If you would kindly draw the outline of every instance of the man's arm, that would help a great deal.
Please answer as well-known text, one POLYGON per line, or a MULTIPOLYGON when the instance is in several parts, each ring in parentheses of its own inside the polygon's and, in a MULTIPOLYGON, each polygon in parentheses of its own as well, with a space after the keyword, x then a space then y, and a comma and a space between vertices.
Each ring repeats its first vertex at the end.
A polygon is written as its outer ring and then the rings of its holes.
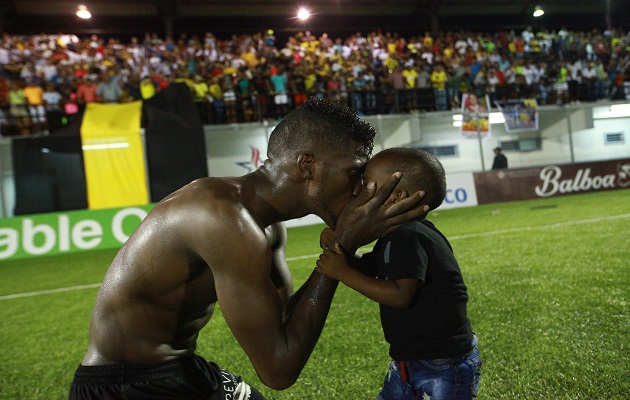
POLYGON ((280 297, 284 309, 288 303, 289 299, 293 294, 293 283, 291 274, 288 266, 286 260, 287 231, 284 223, 276 223, 266 228, 266 233, 272 253, 271 275, 271 279, 277 290, 280 297))
MULTIPOLYGON (((283 315, 282 310, 282 303, 274 287, 264 283, 269 281, 268 277, 252 275, 237 287, 220 289, 222 280, 217 280, 217 289, 219 301, 225 320, 251 361, 261 381, 273 389, 280 390, 290 387, 298 378, 318 340, 324 325, 338 282, 314 271, 306 282, 290 299, 283 315)), ((239 278, 240 273, 227 279, 233 282, 239 278)))
POLYGON ((338 282, 315 272, 310 277, 290 300, 284 315, 282 300, 271 277, 272 253, 267 239, 262 231, 256 228, 255 222, 243 214, 229 210, 220 210, 203 223, 208 229, 200 237, 207 238, 205 243, 198 243, 196 248, 210 267, 214 276, 217 298, 226 322, 250 360, 261 380, 268 386, 277 390, 285 389, 294 383, 305 365, 321 334, 338 282), (221 229, 227 226, 231 229, 221 229), (217 246, 218 239, 221 244, 217 246))

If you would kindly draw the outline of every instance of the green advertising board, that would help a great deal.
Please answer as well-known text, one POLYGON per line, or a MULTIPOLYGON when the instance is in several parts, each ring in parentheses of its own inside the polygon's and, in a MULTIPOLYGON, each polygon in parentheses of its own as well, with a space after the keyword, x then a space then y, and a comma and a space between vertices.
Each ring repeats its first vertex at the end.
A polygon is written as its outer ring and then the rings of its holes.
POLYGON ((113 209, 72 211, 57 213, 37 214, 20 217, 6 218, 0 218, 0 260, 24 258, 42 255, 50 255, 92 250, 120 247, 137 227, 154 205, 153 204, 113 209))

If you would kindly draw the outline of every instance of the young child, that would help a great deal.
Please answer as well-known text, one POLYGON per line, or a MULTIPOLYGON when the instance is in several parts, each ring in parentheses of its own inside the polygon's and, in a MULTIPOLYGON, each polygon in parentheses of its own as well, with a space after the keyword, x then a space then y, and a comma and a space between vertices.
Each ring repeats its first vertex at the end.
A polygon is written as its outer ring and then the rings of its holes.
MULTIPOLYGON (((401 399, 470 399, 477 394, 481 371, 481 360, 475 336, 467 315, 467 290, 459 267, 448 241, 432 223, 425 219, 426 216, 404 223, 391 233, 377 241, 372 252, 347 258, 339 244, 328 245, 331 231, 328 227, 322 232, 321 243, 325 249, 317 262, 318 271, 341 282, 380 304, 381 322, 385 337, 390 346, 391 363, 378 400, 401 399)), ((434 210, 442 203, 446 192, 445 172, 441 164, 435 157, 424 151, 405 148, 395 148, 381 151, 368 162, 364 175, 364 183, 375 182, 378 189, 394 172, 402 172, 403 176, 384 207, 388 207, 420 190, 427 192, 422 201, 434 210)))

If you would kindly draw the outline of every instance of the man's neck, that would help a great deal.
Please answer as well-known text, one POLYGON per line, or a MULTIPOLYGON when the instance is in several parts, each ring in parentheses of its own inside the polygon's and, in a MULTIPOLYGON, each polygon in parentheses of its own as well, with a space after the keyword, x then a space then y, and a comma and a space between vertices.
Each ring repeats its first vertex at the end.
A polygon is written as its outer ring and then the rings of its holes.
POLYGON ((305 210, 295 183, 290 182, 287 176, 277 176, 262 166, 257 170, 239 179, 240 189, 242 192, 243 206, 247 208, 254 218, 261 227, 266 227, 274 223, 302 217, 309 213, 305 210))

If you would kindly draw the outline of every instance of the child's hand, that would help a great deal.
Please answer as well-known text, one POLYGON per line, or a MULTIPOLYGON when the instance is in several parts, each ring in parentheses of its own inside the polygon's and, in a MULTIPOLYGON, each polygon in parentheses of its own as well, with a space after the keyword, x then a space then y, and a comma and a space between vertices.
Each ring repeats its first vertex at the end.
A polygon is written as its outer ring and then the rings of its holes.
POLYGON ((350 268, 347 263, 345 253, 339 244, 335 243, 333 247, 325 250, 320 256, 316 263, 317 267, 317 271, 335 280, 342 281, 350 268))
POLYGON ((320 247, 324 250, 328 249, 332 244, 332 238, 334 234, 334 230, 328 227, 327 227, 321 232, 320 237, 320 247))

